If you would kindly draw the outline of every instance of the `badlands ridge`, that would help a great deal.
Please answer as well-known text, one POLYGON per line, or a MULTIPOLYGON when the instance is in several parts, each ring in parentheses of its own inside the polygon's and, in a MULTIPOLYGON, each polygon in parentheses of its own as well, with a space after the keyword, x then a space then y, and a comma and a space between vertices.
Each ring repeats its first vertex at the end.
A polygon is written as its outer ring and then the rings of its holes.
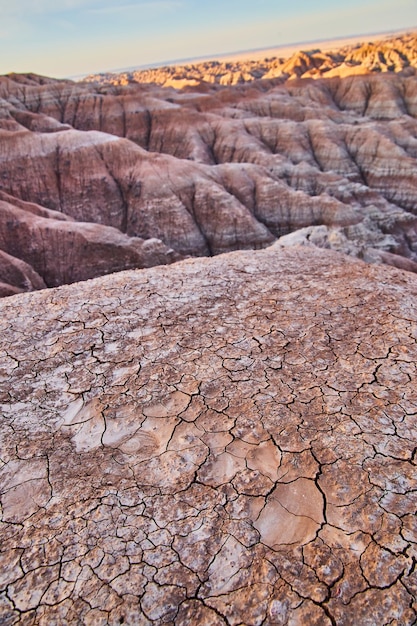
POLYGON ((320 48, 297 50, 292 47, 265 51, 268 56, 261 59, 261 52, 235 54, 225 59, 178 65, 173 65, 141 70, 91 75, 86 78, 87 81, 117 84, 121 85, 133 82, 142 83, 153 83, 169 87, 195 86, 202 83, 225 85, 241 84, 261 79, 272 79, 279 78, 284 81, 299 78, 342 77, 380 72, 401 72, 406 71, 408 75, 414 75, 417 69, 416 34, 406 34, 374 41, 346 40, 339 47, 337 40, 320 43, 320 48))
POLYGON ((294 70, 229 87, 198 80, 197 86, 177 89, 156 84, 166 79, 145 72, 145 78, 157 82, 143 85, 135 77, 124 86, 118 78, 114 83, 60 81, 32 75, 11 75, 0 78, 0 293, 4 295, 69 283, 124 269, 166 264, 188 256, 208 256, 238 249, 263 248, 279 239, 283 245, 302 243, 332 248, 369 261, 387 263, 413 271, 417 269, 417 80, 415 74, 416 37, 410 35, 327 55, 340 64, 322 75, 313 72, 319 52, 301 53, 284 66, 294 70), (311 69, 300 74, 297 68, 302 57, 311 69), (350 66, 355 75, 341 78, 346 68, 350 66))

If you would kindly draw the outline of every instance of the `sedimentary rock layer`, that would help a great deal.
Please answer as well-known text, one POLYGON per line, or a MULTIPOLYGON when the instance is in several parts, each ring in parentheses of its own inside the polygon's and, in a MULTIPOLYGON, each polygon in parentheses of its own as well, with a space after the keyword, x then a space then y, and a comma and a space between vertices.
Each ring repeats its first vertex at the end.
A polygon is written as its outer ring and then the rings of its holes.
POLYGON ((275 245, 267 250, 238 252, 211 259, 189 259, 175 265, 131 272, 32 294, 22 294, 0 302, 1 391, 0 528, 0 622, 4 624, 156 624, 338 626, 417 623, 416 532, 416 315, 417 279, 414 274, 365 263, 315 248, 281 248, 275 245))
POLYGON ((373 74, 329 79, 260 80, 241 86, 198 85, 184 90, 133 83, 123 86, 57 81, 33 75, 0 77, 0 250, 8 255, 0 264, 0 281, 3 294, 66 283, 122 269, 168 263, 186 256, 213 255, 238 249, 264 248, 283 236, 285 246, 296 242, 332 248, 374 262, 393 264, 412 271, 417 270, 417 79, 411 72, 373 74))

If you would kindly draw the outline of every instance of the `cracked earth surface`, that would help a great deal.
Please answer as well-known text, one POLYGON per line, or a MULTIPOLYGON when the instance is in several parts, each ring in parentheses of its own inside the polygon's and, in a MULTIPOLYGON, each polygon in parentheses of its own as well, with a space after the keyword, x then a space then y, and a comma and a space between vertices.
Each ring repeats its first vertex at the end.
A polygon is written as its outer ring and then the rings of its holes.
POLYGON ((369 266, 335 253, 304 248, 281 249, 276 246, 264 251, 232 253, 211 259, 190 259, 174 266, 118 274, 66 287, 12 297, 0 302, 1 371, 0 470, 0 624, 62 624, 341 625, 415 625, 417 609, 416 533, 417 278, 392 268, 369 266))

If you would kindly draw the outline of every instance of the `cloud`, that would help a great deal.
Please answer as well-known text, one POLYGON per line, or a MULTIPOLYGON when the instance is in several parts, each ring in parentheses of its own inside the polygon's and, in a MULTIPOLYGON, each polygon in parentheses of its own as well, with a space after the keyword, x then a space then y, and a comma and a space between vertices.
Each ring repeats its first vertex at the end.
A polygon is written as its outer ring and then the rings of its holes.
POLYGON ((61 14, 70 11, 76 11, 85 12, 91 14, 113 14, 126 12, 134 10, 140 10, 148 12, 157 13, 174 9, 182 6, 184 2, 173 0, 156 0, 153 2, 149 0, 132 2, 125 4, 117 4, 112 0, 60 0, 58 4, 55 0, 12 0, 0 0, 0 11, 3 18, 9 16, 20 17, 24 18, 30 15, 61 14))
POLYGON ((87 11, 90 14, 101 15, 125 13, 134 10, 144 11, 148 13, 159 13, 164 11, 168 11, 183 7, 183 2, 172 0, 158 0, 154 2, 147 1, 145 2, 138 2, 126 4, 96 7, 88 8, 87 11))
POLYGON ((3 18, 4 15, 23 16, 30 14, 43 14, 52 12, 56 13, 85 7, 97 3, 91 0, 60 0, 58 6, 55 0, 14 0, 11 2, 8 0, 0 0, 0 10, 3 18))

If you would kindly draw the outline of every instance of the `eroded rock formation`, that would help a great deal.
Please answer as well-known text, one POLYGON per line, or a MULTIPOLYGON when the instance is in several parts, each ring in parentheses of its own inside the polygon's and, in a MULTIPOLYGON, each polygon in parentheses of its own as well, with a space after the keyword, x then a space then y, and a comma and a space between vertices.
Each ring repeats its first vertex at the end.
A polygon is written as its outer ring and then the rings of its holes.
POLYGON ((224 60, 207 61, 114 73, 104 73, 87 76, 86 81, 105 84, 110 82, 116 85, 126 85, 132 82, 143 83, 152 83, 174 88, 194 87, 202 83, 226 85, 235 85, 258 80, 262 78, 280 78, 284 80, 299 78, 341 77, 378 72, 403 72, 413 76, 417 68, 417 35, 412 33, 348 44, 342 47, 325 45, 323 50, 319 48, 300 50, 288 56, 271 56, 261 59, 254 59, 241 57, 224 60))
POLYGON ((366 263, 313 247, 273 247, 267 250, 238 252, 211 259, 190 259, 172 266, 131 272, 32 294, 22 294, 1 301, 0 542, 0 622, 4 624, 124 624, 347 626, 417 623, 416 532, 416 275, 366 263))
MULTIPOLYGON (((281 77, 230 87, 205 84, 183 90, 135 83, 124 86, 58 81, 32 75, 0 77, 0 251, 0 278, 2 294, 71 282, 127 268, 152 266, 190 256, 213 255, 238 249, 263 248, 285 235, 285 245, 295 241, 328 247, 375 262, 384 262, 414 271, 417 260, 417 80, 412 72, 369 73, 361 76, 290 80, 283 84, 281 77)), ((351 50, 351 62, 365 56, 373 46, 351 50)), ((408 38, 407 58, 411 64, 414 38, 408 38)))
POLYGON ((114 228, 94 223, 83 223, 68 219, 59 212, 46 210, 36 205, 23 202, 0 192, 0 281, 4 284, 2 295, 6 295, 78 281, 132 267, 145 267, 157 264, 165 264, 178 260, 182 257, 170 249, 159 240, 154 238, 144 239, 126 236, 114 228))

